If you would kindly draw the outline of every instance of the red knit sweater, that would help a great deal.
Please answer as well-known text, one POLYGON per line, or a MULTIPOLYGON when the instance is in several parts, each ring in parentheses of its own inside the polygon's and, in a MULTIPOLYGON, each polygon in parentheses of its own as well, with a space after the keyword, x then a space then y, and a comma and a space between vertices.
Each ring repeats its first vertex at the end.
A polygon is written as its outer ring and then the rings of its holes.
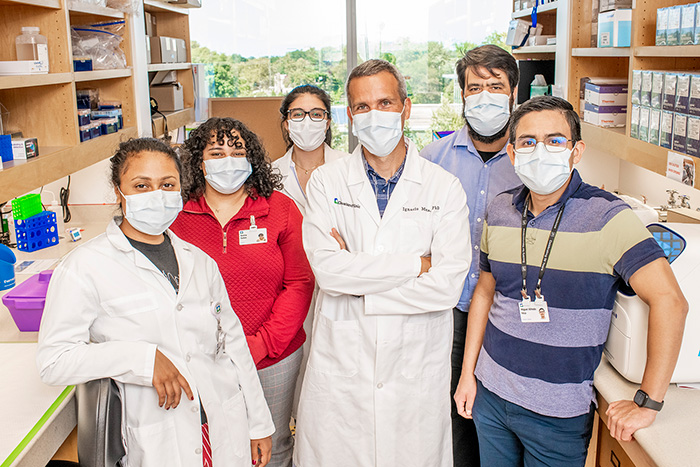
POLYGON ((203 196, 196 200, 189 201, 170 228, 179 237, 203 250, 217 262, 225 283, 233 307, 243 326, 251 353, 258 369, 266 368, 282 360, 301 347, 307 337, 302 326, 308 311, 314 288, 314 277, 304 251, 302 241, 302 216, 292 200, 280 192, 274 192, 269 198, 259 197, 254 200, 248 196, 239 212, 222 228, 203 196), (239 245, 239 231, 251 228, 250 216, 255 216, 256 227, 267 229, 268 242, 248 245, 239 245))

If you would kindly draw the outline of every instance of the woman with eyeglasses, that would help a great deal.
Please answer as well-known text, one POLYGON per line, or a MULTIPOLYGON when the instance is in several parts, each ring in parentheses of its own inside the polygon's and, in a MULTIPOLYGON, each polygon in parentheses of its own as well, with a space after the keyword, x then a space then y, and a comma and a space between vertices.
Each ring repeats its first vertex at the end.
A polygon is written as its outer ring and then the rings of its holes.
POLYGON ((234 310, 241 321, 276 428, 272 438, 272 457, 269 466, 291 466, 293 442, 289 427, 296 382, 302 359, 302 346, 306 338, 303 326, 314 290, 314 279, 302 245, 301 228, 302 216, 292 200, 278 191, 281 187, 280 176, 273 170, 259 138, 241 122, 230 118, 211 118, 191 133, 184 146, 183 162, 185 179, 184 194, 187 201, 171 228, 179 237, 199 247, 216 261, 223 277, 234 310))
POLYGON ((331 101, 329 96, 324 90, 312 85, 302 85, 295 88, 285 97, 280 108, 281 118, 281 127, 288 149, 285 155, 273 162, 273 166, 279 169, 282 176, 283 187, 281 191, 294 200, 301 213, 305 214, 306 202, 306 186, 313 170, 324 164, 345 156, 347 153, 335 150, 330 147, 332 138, 331 129, 331 101))

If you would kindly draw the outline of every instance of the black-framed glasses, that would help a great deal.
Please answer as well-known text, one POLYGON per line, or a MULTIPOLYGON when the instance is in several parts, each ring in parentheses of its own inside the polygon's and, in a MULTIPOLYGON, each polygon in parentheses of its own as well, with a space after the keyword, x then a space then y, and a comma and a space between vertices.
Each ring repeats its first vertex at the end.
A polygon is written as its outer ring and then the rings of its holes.
POLYGON ((543 141, 539 141, 534 138, 523 138, 517 139, 514 145, 515 151, 522 154, 528 154, 534 152, 538 143, 543 143, 549 152, 564 152, 567 148, 568 142, 575 142, 574 140, 561 136, 554 136, 543 139, 543 141))
POLYGON ((288 117, 291 121, 298 122, 302 122, 307 114, 311 120, 315 122, 319 122, 325 120, 326 116, 328 113, 325 109, 317 108, 312 109, 308 111, 298 108, 287 110, 288 117))

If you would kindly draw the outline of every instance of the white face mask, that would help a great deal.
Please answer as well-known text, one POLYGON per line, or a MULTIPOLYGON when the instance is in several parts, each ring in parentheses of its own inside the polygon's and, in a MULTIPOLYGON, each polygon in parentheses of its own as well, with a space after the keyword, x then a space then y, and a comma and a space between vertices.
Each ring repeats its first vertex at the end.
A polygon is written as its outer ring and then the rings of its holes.
POLYGON ((141 232, 150 235, 160 235, 173 223, 183 206, 182 197, 180 191, 169 191, 157 190, 130 195, 125 195, 119 190, 126 202, 125 212, 124 216, 132 227, 141 232))
POLYGON ((568 179, 572 170, 569 163, 572 149, 567 149, 561 152, 549 152, 543 142, 538 142, 535 149, 532 153, 524 154, 515 151, 515 161, 514 168, 516 173, 523 183, 533 192, 542 195, 551 194, 562 186, 568 179))
POLYGON ((303 151, 312 151, 318 148, 324 142, 327 130, 327 121, 325 120, 318 122, 312 121, 308 116, 300 122, 290 121, 287 122, 290 137, 292 141, 297 147, 303 151))
POLYGON ((228 156, 224 158, 204 160, 206 172, 205 178, 209 185, 218 192, 224 194, 230 194, 239 190, 252 173, 252 167, 246 157, 232 157, 228 156))
POLYGON ((404 112, 388 112, 376 110, 370 110, 369 112, 353 115, 352 131, 362 145, 372 154, 379 157, 386 157, 395 149, 403 135, 401 116, 404 112))
POLYGON ((474 131, 485 137, 493 136, 505 127, 509 120, 510 116, 510 96, 505 94, 492 93, 485 90, 479 93, 465 97, 465 116, 467 121, 474 131))

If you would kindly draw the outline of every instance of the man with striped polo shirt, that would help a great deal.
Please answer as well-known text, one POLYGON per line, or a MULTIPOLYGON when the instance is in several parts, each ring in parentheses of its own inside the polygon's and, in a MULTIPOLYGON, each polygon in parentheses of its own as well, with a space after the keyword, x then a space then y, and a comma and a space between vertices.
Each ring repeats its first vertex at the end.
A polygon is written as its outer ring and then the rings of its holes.
POLYGON ((611 402, 607 415, 612 437, 628 441, 636 430, 651 425, 661 405, 677 359, 688 307, 662 250, 627 205, 613 195, 583 182, 573 165, 580 160, 586 144, 580 138, 580 120, 568 101, 554 97, 535 97, 512 113, 508 154, 523 185, 496 196, 487 210, 481 246, 480 275, 470 307, 462 375, 454 397, 460 414, 476 422, 482 466, 584 466, 591 433, 594 409, 593 373, 599 363, 607 335, 616 292, 624 281, 650 306, 647 367, 636 400, 611 402))

